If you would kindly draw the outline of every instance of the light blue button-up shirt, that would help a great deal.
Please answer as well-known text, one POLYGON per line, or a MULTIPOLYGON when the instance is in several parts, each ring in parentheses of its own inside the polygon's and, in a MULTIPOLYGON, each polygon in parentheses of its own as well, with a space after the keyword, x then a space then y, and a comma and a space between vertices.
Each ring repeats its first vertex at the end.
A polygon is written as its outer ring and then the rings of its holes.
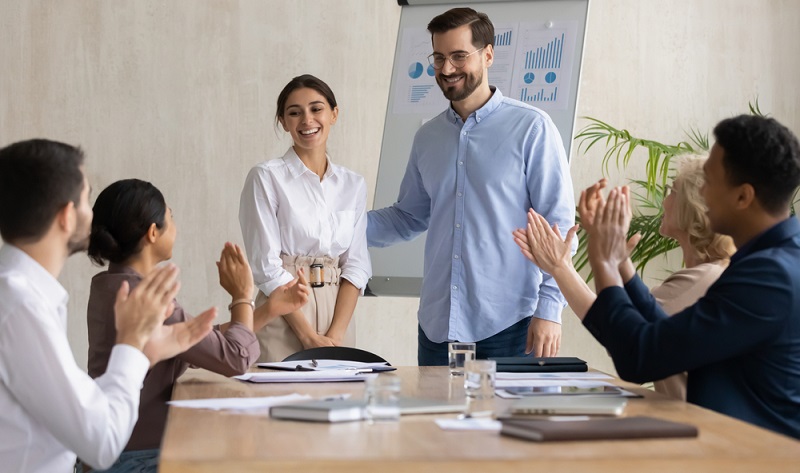
POLYGON ((421 127, 415 137, 407 169, 400 188, 398 201, 390 207, 369 212, 367 233, 369 246, 383 247, 411 239, 428 229, 424 255, 424 271, 418 316, 420 325, 428 338, 436 343, 448 340, 479 341, 496 334, 528 316, 559 322, 565 301, 552 277, 542 272, 522 255, 512 236, 513 229, 525 227, 527 210, 532 207, 552 224, 557 223, 564 232, 574 224, 575 204, 568 163, 560 135, 550 117, 541 110, 504 96, 495 88, 491 100, 463 121, 451 107, 421 127))

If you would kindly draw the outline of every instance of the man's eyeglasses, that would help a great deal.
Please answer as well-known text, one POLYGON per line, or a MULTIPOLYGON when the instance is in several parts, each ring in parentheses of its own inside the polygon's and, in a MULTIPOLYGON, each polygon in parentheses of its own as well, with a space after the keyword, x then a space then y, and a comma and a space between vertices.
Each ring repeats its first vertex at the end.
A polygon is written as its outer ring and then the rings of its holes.
POLYGON ((477 53, 485 48, 485 46, 470 53, 457 52, 446 56, 438 53, 434 53, 428 56, 429 63, 437 70, 443 69, 446 60, 449 60, 453 67, 461 69, 460 68, 464 67, 468 58, 474 54, 477 53))

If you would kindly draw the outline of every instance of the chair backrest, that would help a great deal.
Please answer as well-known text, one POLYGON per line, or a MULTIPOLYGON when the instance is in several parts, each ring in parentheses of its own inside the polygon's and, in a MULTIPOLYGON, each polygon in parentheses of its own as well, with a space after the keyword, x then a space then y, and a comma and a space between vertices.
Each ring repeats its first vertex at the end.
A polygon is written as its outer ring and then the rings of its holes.
POLYGON ((289 361, 319 359, 344 360, 371 363, 388 363, 386 360, 379 356, 370 352, 356 348, 348 347, 317 347, 300 351, 286 357, 283 361, 289 361))

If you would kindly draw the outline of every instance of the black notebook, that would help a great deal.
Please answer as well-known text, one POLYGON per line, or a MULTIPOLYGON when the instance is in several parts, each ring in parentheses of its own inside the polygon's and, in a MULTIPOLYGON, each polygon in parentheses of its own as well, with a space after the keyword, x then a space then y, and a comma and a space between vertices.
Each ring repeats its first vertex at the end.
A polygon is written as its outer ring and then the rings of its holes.
POLYGON ((489 358, 496 361, 497 365, 496 372, 585 372, 589 370, 586 362, 576 357, 552 357, 548 358, 542 357, 498 357, 496 358, 489 358))
POLYGON ((556 441, 601 440, 688 437, 697 437, 698 429, 692 425, 641 416, 642 417, 609 418, 585 420, 555 421, 548 420, 508 419, 501 420, 502 425, 501 434, 539 442, 556 441))

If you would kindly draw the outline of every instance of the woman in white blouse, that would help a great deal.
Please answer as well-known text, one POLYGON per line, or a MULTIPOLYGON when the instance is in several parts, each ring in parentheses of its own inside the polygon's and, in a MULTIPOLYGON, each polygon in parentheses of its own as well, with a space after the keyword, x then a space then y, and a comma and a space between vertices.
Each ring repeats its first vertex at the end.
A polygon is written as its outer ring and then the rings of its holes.
POLYGON ((249 172, 241 195, 239 217, 245 246, 258 290, 257 305, 263 303, 274 290, 292 280, 300 269, 304 270, 312 287, 312 296, 302 309, 275 319, 258 332, 262 361, 279 361, 291 354, 307 348, 326 346, 355 346, 355 330, 352 317, 357 301, 372 273, 366 238, 366 185, 363 177, 332 162, 326 151, 327 138, 338 117, 338 107, 333 93, 327 84, 312 75, 302 75, 291 80, 278 95, 276 120, 293 139, 293 144, 282 157, 260 163, 249 172))

